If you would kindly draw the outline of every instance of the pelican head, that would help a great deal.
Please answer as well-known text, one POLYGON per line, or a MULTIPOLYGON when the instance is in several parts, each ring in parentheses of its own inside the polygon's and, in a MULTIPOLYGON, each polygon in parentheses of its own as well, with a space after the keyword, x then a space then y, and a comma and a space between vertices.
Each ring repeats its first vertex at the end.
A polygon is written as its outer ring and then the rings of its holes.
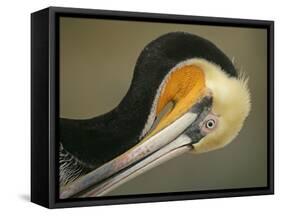
POLYGON ((202 59, 194 59, 187 62, 187 64, 196 65, 204 71, 206 87, 213 95, 213 103, 212 108, 209 114, 201 125, 202 134, 206 135, 197 143, 192 145, 193 146, 192 153, 202 153, 221 148, 228 144, 237 136, 243 125, 244 121, 248 115, 250 110, 250 95, 247 84, 248 80, 242 73, 236 77, 231 77, 217 65, 202 59))

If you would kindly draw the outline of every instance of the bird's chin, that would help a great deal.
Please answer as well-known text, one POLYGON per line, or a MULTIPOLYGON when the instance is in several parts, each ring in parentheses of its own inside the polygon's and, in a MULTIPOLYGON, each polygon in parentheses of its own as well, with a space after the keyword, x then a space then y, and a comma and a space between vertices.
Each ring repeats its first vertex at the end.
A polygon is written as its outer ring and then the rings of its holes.
POLYGON ((200 124, 210 111, 212 107, 212 95, 208 92, 205 96, 195 103, 187 112, 170 124, 149 138, 145 138, 131 149, 82 177, 64 188, 60 194, 60 198, 79 197, 93 197, 105 195, 112 190, 127 181, 164 162, 178 155, 192 150, 194 144, 198 142, 203 136, 200 131, 200 124))

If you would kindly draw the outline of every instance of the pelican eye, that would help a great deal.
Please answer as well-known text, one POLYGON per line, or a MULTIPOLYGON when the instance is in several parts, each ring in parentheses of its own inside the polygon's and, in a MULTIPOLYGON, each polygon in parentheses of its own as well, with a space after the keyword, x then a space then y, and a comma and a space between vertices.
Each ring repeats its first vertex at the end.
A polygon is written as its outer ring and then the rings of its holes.
POLYGON ((215 127, 216 121, 214 119, 210 119, 206 121, 205 126, 205 127, 209 129, 213 129, 215 127))
POLYGON ((219 118, 218 115, 211 113, 204 119, 204 120, 201 125, 201 132, 206 135, 207 134, 213 131, 217 126, 219 122, 219 118))

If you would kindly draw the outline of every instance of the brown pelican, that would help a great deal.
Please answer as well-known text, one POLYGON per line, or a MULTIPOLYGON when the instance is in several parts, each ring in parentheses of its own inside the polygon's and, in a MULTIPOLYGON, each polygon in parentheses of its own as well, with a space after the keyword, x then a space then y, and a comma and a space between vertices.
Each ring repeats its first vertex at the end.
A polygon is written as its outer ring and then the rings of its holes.
POLYGON ((173 32, 161 36, 148 44, 143 50, 137 60, 131 85, 127 93, 118 106, 111 111, 103 115, 85 120, 61 119, 60 124, 60 198, 101 196, 128 180, 159 164, 184 152, 201 153, 224 147, 234 139, 242 128, 244 121, 250 110, 250 97, 245 76, 239 74, 232 62, 221 50, 208 40, 192 34, 181 32, 173 32), (172 108, 164 114, 155 126, 155 120, 168 103, 172 103, 172 108))

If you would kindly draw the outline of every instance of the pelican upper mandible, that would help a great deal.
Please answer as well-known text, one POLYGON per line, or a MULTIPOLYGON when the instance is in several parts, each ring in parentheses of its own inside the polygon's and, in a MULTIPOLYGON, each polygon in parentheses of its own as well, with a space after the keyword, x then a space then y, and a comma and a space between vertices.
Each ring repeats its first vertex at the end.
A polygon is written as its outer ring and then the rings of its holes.
POLYGON ((128 180, 163 162, 184 152, 200 153, 222 148, 233 140, 242 128, 244 122, 250 111, 250 96, 247 84, 247 79, 237 71, 232 62, 220 49, 211 42, 201 37, 184 32, 172 32, 161 36, 149 43, 142 51, 137 60, 129 90, 118 106, 111 111, 100 116, 84 120, 77 120, 60 118, 60 154, 59 158, 60 170, 60 198, 101 196, 128 180), (158 123, 154 125, 156 119, 168 103, 172 103, 172 108, 164 114, 158 123))

